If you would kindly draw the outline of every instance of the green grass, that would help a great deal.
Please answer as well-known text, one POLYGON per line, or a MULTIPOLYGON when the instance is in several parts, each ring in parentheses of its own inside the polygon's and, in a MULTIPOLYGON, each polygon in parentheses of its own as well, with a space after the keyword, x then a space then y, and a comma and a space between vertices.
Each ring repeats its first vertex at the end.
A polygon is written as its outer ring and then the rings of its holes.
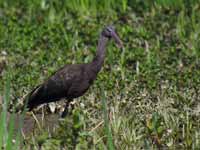
POLYGON ((106 98, 105 97, 104 89, 101 87, 101 92, 102 104, 104 115, 105 132, 107 137, 107 146, 109 150, 114 150, 113 140, 111 130, 110 132, 109 120, 108 116, 109 114, 107 110, 106 98))
MULTIPOLYGON (((103 86, 106 94, 105 98, 107 106, 112 143, 115 149, 157 149, 165 147, 172 149, 200 149, 200 114, 199 110, 200 74, 200 41, 199 37, 200 31, 200 21, 199 0, 159 0, 151 1, 129 0, 95 0, 54 1, 40 0, 25 1, 21 0, 11 1, 0 1, 0 64, 6 64, 0 76, 0 91, 3 91, 6 84, 6 75, 9 71, 10 79, 10 90, 9 94, 11 106, 17 105, 29 91, 46 79, 55 71, 66 63, 86 63, 91 61, 95 53, 99 34, 103 27, 109 24, 114 24, 118 33, 124 43, 124 48, 121 52, 112 42, 108 45, 105 62, 103 67, 92 87, 83 97, 76 99, 75 108, 60 125, 58 130, 51 134, 44 130, 31 136, 25 143, 25 148, 30 150, 31 146, 36 149, 40 146, 45 149, 62 147, 72 149, 109 149, 105 127, 102 122, 104 122, 105 109, 102 105, 102 94, 99 89, 103 86)), ((9 107, 12 112, 15 107, 9 107)), ((6 124, 1 124, 2 128, 6 124)))
MULTIPOLYGON (((5 89, 3 96, 4 96, 3 98, 1 110, 0 117, 0 123, 1 121, 0 130, 0 136, 1 134, 0 143, 0 147, 7 150, 14 150, 19 149, 21 137, 20 130, 20 128, 18 129, 15 128, 15 119, 16 115, 14 114, 12 114, 8 116, 7 110, 8 104, 10 100, 10 96, 9 98, 10 92, 10 84, 9 79, 7 79, 5 84, 6 84, 4 89, 5 89), (7 121, 8 119, 9 121, 9 122, 7 121)), ((23 122, 23 120, 20 121, 23 122)))

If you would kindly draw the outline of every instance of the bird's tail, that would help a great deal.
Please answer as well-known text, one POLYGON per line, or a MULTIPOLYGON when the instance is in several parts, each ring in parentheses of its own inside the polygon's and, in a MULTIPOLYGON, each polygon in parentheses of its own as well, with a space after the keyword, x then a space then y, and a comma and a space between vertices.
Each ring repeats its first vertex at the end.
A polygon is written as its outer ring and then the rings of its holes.
POLYGON ((25 108, 29 109, 27 110, 29 111, 33 110, 32 109, 40 104, 40 101, 43 95, 43 87, 44 86, 40 85, 38 86, 29 93, 26 98, 25 104, 25 108))

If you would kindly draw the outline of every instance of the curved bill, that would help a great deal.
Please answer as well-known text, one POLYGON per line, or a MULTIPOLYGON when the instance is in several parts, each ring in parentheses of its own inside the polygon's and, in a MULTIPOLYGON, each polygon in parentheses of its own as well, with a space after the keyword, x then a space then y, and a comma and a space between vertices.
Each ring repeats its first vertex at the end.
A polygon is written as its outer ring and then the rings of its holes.
POLYGON ((119 48, 122 48, 123 46, 123 44, 118 35, 114 32, 112 32, 112 36, 115 42, 119 48))

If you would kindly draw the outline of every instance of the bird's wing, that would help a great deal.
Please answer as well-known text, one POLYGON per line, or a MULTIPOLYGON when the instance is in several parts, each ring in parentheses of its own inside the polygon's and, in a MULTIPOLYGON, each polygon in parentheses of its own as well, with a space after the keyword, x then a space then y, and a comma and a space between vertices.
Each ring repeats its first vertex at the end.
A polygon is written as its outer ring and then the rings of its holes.
POLYGON ((49 78, 49 79, 42 84, 38 86, 33 90, 30 92, 27 105, 27 109, 28 107, 30 111, 31 110, 35 107, 41 104, 56 101, 62 98, 68 98, 68 91, 72 85, 75 80, 76 82, 77 78, 81 77, 82 71, 81 72, 81 67, 78 67, 78 65, 68 65, 70 66, 66 66, 60 69, 50 77, 49 78))

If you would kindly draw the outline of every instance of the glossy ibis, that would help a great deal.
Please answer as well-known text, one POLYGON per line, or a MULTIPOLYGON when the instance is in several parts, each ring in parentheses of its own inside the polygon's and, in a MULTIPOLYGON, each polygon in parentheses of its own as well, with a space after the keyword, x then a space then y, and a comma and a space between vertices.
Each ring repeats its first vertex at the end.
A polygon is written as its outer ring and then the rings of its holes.
POLYGON ((36 87, 28 96, 27 107, 29 111, 41 104, 58 101, 59 100, 63 98, 67 99, 65 110, 65 112, 69 103, 73 99, 81 96, 85 93, 96 78, 98 73, 100 70, 103 64, 105 56, 106 45, 108 41, 109 41, 112 37, 119 48, 123 47, 122 46, 122 43, 117 34, 115 31, 114 27, 110 26, 106 26, 103 30, 100 35, 100 38, 98 42, 97 50, 96 55, 93 60, 92 62, 84 64, 67 64, 63 67, 61 68, 50 77, 42 84, 36 87))

